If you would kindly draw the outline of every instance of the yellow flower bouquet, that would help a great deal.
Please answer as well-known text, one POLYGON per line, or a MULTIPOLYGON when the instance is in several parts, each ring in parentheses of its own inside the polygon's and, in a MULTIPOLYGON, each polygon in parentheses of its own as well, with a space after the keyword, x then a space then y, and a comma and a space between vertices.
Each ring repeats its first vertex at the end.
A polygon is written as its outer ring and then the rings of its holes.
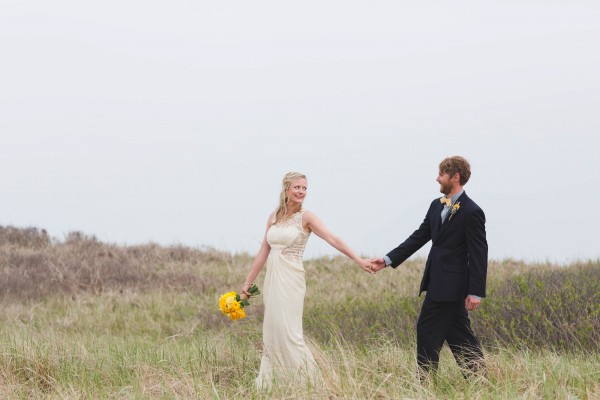
MULTIPOLYGON (((232 291, 222 295, 219 300, 219 309, 224 315, 228 315, 231 320, 235 320, 245 318, 245 314, 244 307, 250 305, 248 299, 241 299, 240 295, 234 291, 232 291)), ((258 296, 260 292, 257 286, 254 284, 247 290, 250 294, 250 298, 258 296)))

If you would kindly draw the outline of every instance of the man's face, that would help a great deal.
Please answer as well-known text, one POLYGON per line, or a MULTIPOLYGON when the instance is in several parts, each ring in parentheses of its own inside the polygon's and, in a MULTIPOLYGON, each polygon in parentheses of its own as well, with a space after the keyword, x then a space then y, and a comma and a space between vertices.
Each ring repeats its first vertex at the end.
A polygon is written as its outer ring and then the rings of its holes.
POLYGON ((454 186, 454 183, 452 178, 448 173, 444 173, 440 171, 436 180, 440 185, 440 192, 446 195, 450 194, 454 186))

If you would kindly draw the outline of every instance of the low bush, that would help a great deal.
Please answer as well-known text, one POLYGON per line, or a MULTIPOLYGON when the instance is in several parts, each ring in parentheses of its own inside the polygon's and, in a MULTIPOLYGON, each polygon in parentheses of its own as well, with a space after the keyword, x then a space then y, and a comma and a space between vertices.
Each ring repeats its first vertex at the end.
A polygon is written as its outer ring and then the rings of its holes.
POLYGON ((568 267, 546 268, 536 268, 501 282, 492 290, 482 306, 474 316, 474 328, 486 343, 503 345, 508 344, 525 346, 530 348, 581 349, 600 349, 600 264, 589 262, 568 267))
MULTIPOLYGON (((215 250, 152 244, 137 246, 121 246, 102 243, 94 237, 77 232, 68 234, 63 241, 49 238, 45 231, 31 228, 0 227, 0 301, 6 304, 12 302, 39 302, 54 296, 74 297, 79 294, 109 292, 188 292, 198 297, 198 325, 205 330, 220 331, 228 322, 218 311, 216 304, 219 294, 240 288, 252 262, 252 257, 246 254, 236 255, 215 250)), ((477 312, 471 313, 474 331, 488 348, 502 346, 571 350, 584 349, 596 351, 600 346, 600 261, 576 263, 567 266, 526 264, 511 260, 497 261, 491 260, 488 272, 488 295, 477 312)), ((396 270, 387 269, 374 276, 366 274, 345 257, 325 257, 304 262, 307 273, 307 295, 305 305, 304 326, 306 334, 323 344, 339 339, 361 347, 368 341, 381 339, 390 340, 401 345, 414 345, 415 328, 423 297, 418 297, 416 292, 422 275, 423 260, 409 260, 396 270)), ((260 297, 253 301, 244 324, 249 329, 261 329, 263 306, 260 297)), ((261 286, 262 273, 257 283, 261 286)))

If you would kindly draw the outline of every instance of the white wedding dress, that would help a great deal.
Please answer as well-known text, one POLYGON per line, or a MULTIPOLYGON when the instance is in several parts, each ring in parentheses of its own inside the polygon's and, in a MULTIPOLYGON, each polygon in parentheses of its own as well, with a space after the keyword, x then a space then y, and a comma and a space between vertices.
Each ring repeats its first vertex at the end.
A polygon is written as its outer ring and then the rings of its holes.
POLYGON ((305 232, 302 226, 303 210, 294 214, 288 219, 271 226, 267 233, 267 241, 271 248, 266 264, 266 275, 262 292, 265 306, 263 329, 263 352, 259 374, 256 380, 257 388, 270 388, 274 382, 283 381, 287 383, 291 380, 303 382, 309 381, 315 385, 318 372, 314 358, 304 339, 302 326, 303 306, 306 289, 305 274, 302 262, 302 256, 310 233, 305 232))

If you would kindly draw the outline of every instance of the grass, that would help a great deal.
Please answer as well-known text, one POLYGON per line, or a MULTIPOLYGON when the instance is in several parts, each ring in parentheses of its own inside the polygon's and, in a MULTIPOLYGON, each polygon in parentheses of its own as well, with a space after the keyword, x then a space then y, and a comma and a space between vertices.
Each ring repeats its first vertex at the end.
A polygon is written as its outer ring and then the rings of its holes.
POLYGON ((264 397, 289 398, 567 398, 591 399, 600 397, 600 355, 596 352, 560 352, 544 349, 533 350, 498 348, 487 349, 488 377, 465 381, 446 347, 442 353, 441 367, 436 380, 421 385, 415 375, 414 349, 392 338, 370 337, 359 344, 346 342, 340 335, 326 344, 312 342, 313 350, 322 372, 324 384, 320 389, 283 385, 268 395, 255 391, 253 384, 260 358, 260 329, 256 319, 240 321, 221 330, 208 330, 198 324, 196 295, 192 293, 151 293, 143 294, 110 292, 97 295, 85 294, 75 298, 57 297, 37 305, 15 304, 4 311, 0 347, 0 398, 7 398, 260 398, 264 397))
POLYGON ((217 312, 217 296, 240 285, 251 263, 251 256, 222 253, 214 250, 152 245, 125 247, 103 244, 91 237, 75 233, 63 241, 52 240, 36 229, 0 228, 0 286, 3 290, 0 302, 0 398, 101 399, 160 398, 232 399, 236 398, 385 399, 499 399, 512 398, 535 399, 600 399, 600 364, 598 262, 583 262, 565 266, 546 264, 529 265, 511 260, 491 261, 488 281, 490 292, 481 309, 473 315, 476 333, 484 339, 488 375, 466 381, 447 348, 442 349, 440 371, 434 379, 421 384, 416 376, 414 327, 422 299, 415 295, 423 268, 420 259, 370 277, 341 256, 307 261, 307 295, 305 303, 305 330, 324 379, 320 387, 308 387, 282 381, 271 393, 259 392, 254 387, 261 351, 262 299, 255 299, 247 310, 248 318, 233 323, 217 312))

